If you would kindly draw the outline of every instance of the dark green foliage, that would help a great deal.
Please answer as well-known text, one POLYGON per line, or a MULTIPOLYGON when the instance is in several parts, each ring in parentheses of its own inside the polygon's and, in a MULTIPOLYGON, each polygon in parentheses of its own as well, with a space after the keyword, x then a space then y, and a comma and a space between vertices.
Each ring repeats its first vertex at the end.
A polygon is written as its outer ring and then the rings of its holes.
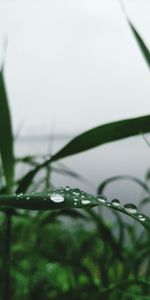
POLYGON ((144 299, 149 296, 150 291, 149 256, 150 245, 149 234, 137 233, 137 228, 132 225, 127 225, 123 221, 122 228, 125 232, 127 238, 120 243, 118 236, 115 232, 115 228, 118 227, 118 221, 108 223, 94 211, 85 211, 86 219, 80 219, 80 215, 73 221, 70 214, 70 218, 65 217, 65 222, 60 219, 60 215, 53 216, 53 222, 47 221, 52 219, 51 212, 38 212, 31 216, 28 211, 20 215, 20 217, 13 217, 11 268, 12 284, 11 288, 12 300, 27 299, 35 299, 39 300, 44 299, 78 299, 102 299, 144 299))

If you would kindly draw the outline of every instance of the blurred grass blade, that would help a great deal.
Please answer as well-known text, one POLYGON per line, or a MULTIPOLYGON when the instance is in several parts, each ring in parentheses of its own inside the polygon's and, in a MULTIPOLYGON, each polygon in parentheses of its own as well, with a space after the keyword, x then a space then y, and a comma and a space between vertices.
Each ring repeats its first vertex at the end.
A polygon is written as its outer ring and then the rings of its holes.
POLYGON ((123 120, 105 124, 89 130, 76 137, 59 151, 50 158, 43 163, 39 165, 25 175, 22 179, 16 192, 25 192, 31 183, 34 177, 41 168, 47 167, 49 163, 53 162, 60 159, 82 152, 107 143, 119 140, 125 138, 140 134, 141 132, 143 133, 150 132, 150 115, 146 116, 123 120))
POLYGON ((150 194, 150 192, 149 188, 147 184, 141 180, 133 176, 125 175, 117 175, 119 176, 115 176, 108 178, 101 183, 98 188, 98 194, 102 194, 107 185, 113 182, 120 180, 127 180, 135 182, 137 184, 145 191, 149 194, 150 194))
POLYGON ((127 287, 128 289, 130 285, 131 286, 133 287, 135 285, 144 287, 144 291, 146 288, 146 287, 150 287, 150 282, 145 280, 137 279, 128 279, 117 283, 118 284, 111 284, 108 288, 104 288, 102 291, 104 297, 107 295, 105 294, 113 293, 113 291, 119 289, 117 290, 121 291, 121 288, 124 292, 124 299, 140 299, 142 300, 142 298, 146 300, 146 299, 148 300, 148 298, 146 297, 139 298, 138 295, 133 293, 129 295, 129 293, 127 293, 127 297, 125 296, 126 294, 125 292, 127 287))
POLYGON ((132 32, 138 44, 145 59, 150 69, 150 52, 146 45, 145 46, 145 42, 144 42, 139 34, 133 25, 131 21, 130 21, 126 12, 126 10, 122 1, 120 1, 121 6, 126 18, 132 32))
POLYGON ((145 205, 150 204, 150 197, 146 197, 140 201, 139 206, 141 208, 145 205))
POLYGON ((130 19, 127 19, 130 27, 137 41, 140 48, 147 63, 150 69, 150 52, 149 50, 140 36, 132 24, 129 20, 130 19))
POLYGON ((8 192, 12 190, 14 175, 14 165, 13 146, 13 138, 12 131, 10 114, 7 97, 4 80, 3 75, 3 70, 1 70, 0 73, 0 152, 2 160, 2 163, 6 180, 8 192))

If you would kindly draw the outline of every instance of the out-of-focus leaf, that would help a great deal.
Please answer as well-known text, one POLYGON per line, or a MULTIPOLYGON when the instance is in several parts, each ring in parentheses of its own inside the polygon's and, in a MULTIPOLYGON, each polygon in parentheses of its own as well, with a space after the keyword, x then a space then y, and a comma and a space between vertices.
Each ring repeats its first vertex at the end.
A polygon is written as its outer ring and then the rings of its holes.
POLYGON ((50 158, 26 174, 20 183, 17 192, 23 192, 27 190, 37 172, 42 168, 46 167, 50 163, 63 158, 82 152, 107 143, 119 140, 125 138, 140 134, 140 132, 145 133, 150 131, 150 115, 146 116, 123 120, 102 125, 87 131, 76 137, 64 147, 50 158))
POLYGON ((133 176, 125 175, 117 175, 119 176, 114 176, 109 178, 105 180, 99 185, 98 190, 98 194, 102 194, 107 185, 113 182, 120 180, 127 180, 135 182, 137 184, 149 194, 150 194, 150 192, 149 188, 146 183, 139 179, 133 176))
POLYGON ((6 91, 4 81, 3 74, 3 70, 1 70, 0 73, 0 152, 2 160, 2 163, 6 180, 8 193, 9 192, 11 192, 13 184, 14 176, 14 164, 13 145, 13 137, 12 130, 10 113, 8 103, 6 91))
POLYGON ((150 69, 150 52, 146 45, 145 44, 141 37, 138 33, 135 28, 129 20, 128 18, 128 22, 131 29, 137 41, 140 48, 147 63, 150 69))
MULTIPOLYGON (((131 279, 129 280, 125 280, 116 284, 111 284, 109 287, 102 290, 102 293, 104 293, 104 295, 111 292, 112 294, 113 290, 119 289, 119 290, 123 289, 125 292, 125 288, 129 288, 127 287, 136 285, 141 286, 145 288, 146 287, 150 287, 150 282, 148 281, 141 280, 135 279, 131 279)), ((136 299, 134 293, 132 298, 132 295, 131 298, 128 297, 128 299, 132 299, 136 299)), ((138 299, 138 296, 137 297, 138 299)))
POLYGON ((126 10, 122 1, 120 0, 120 3, 125 16, 127 21, 134 36, 137 42, 144 57, 147 63, 149 68, 150 68, 150 52, 148 48, 145 44, 145 43, 138 32, 137 31, 130 20, 126 12, 126 10))
POLYGON ((145 205, 150 203, 150 197, 146 197, 140 201, 139 206, 141 208, 145 205))
POLYGON ((48 210, 47 214, 42 215, 40 219, 39 220, 39 216, 38 219, 41 226, 41 224, 43 225, 47 223, 53 222, 57 220, 58 217, 68 217, 74 219, 78 219, 87 220, 88 218, 88 216, 86 214, 82 213, 84 211, 80 212, 82 211, 78 209, 74 210, 76 209, 62 209, 60 210, 54 210, 50 212, 48 210))

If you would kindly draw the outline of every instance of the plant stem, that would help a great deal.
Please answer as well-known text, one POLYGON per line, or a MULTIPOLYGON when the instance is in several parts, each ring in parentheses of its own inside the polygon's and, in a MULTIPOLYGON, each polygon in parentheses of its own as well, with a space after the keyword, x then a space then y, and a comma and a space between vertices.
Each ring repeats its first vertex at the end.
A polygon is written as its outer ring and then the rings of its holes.
POLYGON ((10 287, 11 283, 10 272, 10 265, 11 247, 11 228, 12 218, 10 213, 8 211, 5 215, 4 233, 4 245, 3 262, 3 283, 4 281, 3 288, 3 300, 10 300, 10 287))

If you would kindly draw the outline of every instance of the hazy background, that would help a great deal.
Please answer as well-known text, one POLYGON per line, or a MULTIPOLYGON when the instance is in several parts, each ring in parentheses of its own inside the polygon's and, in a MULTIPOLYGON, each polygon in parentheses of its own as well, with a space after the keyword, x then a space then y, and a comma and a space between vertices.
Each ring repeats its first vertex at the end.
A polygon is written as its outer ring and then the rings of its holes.
MULTIPOLYGON (((3 55, 3 46, 6 35, 8 40, 8 45, 5 63, 5 75, 13 122, 14 133, 20 132, 20 137, 27 137, 17 142, 16 149, 17 155, 32 153, 48 153, 49 141, 40 139, 41 136, 49 136, 53 134, 56 138, 53 142, 53 152, 75 135, 97 125, 114 120, 146 114, 150 113, 150 73, 127 23, 118 0, 4 0, 0 0, 0 27, 1 59, 3 55), (39 139, 28 138, 33 136, 39 139)), ((138 137, 107 145, 64 160, 66 164, 87 177, 93 182, 93 189, 87 185, 87 189, 94 191, 101 180, 110 176, 122 173, 138 176, 142 178, 149 165, 150 150, 141 137, 138 137)), ((127 12, 135 26, 144 39, 148 46, 150 46, 150 0, 129 0, 124 2, 127 12)), ((126 197, 132 198, 134 189, 128 185, 128 190, 124 185, 115 187, 114 193, 120 194, 123 189, 126 197)), ((53 175, 53 181, 59 184, 68 184, 67 178, 53 175)), ((85 187, 83 183, 78 183, 69 179, 69 184, 85 187)))
MULTIPOLYGON (((13 115, 13 123, 15 131, 22 125, 22 134, 50 134, 53 122, 55 125, 55 133, 76 133, 101 123, 121 118, 148 113, 150 109, 150 80, 149 71, 138 48, 123 14, 118 0, 29 0, 0 0, 0 33, 1 47, 6 34, 8 38, 8 47, 6 59, 6 78, 9 97, 13 115)), ((137 28, 150 46, 150 0, 123 0, 129 15, 137 28)))

